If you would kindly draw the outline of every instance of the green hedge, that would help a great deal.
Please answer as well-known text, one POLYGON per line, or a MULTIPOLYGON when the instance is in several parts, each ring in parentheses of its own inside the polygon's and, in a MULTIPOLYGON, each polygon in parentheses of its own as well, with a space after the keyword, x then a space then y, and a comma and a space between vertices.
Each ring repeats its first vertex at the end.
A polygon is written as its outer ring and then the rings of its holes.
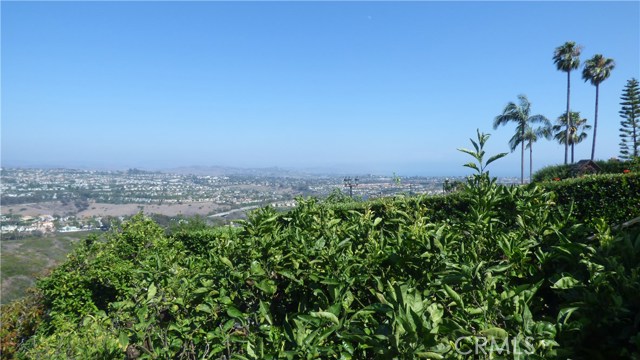
POLYGON ((632 165, 632 161, 608 160, 609 161, 599 160, 594 161, 601 168, 600 174, 622 174, 626 170, 630 169, 632 165))
POLYGON ((557 203, 568 208, 573 203, 573 216, 580 221, 590 223, 601 217, 611 224, 618 224, 640 216, 640 174, 636 173, 628 174, 616 174, 594 175, 571 179, 543 182, 537 185, 554 192, 557 196, 557 203))
MULTIPOLYGON (((533 174, 532 181, 535 182, 550 181, 556 179, 566 179, 574 177, 572 170, 572 165, 553 165, 542 168, 533 174)), ((625 170, 636 170, 633 172, 637 172, 637 165, 630 161, 613 160, 596 160, 595 162, 600 168, 600 174, 623 174, 625 170)))
POLYGON ((543 168, 534 173, 532 177, 532 182, 536 183, 544 181, 550 181, 556 179, 566 179, 571 178, 571 165, 551 165, 543 168))
MULTIPOLYGON (((618 224, 640 216, 640 173, 635 172, 626 174, 614 174, 592 175, 558 181, 548 181, 531 184, 531 187, 538 186, 557 194, 557 204, 568 209, 573 204, 573 215, 578 222, 593 223, 594 219, 602 218, 610 224, 618 224)), ((327 205, 337 213, 355 211, 361 212, 369 210, 377 217, 386 218, 386 210, 390 207, 398 208, 405 212, 420 211, 433 222, 441 221, 449 219, 458 219, 468 210, 469 205, 460 192, 446 195, 425 196, 402 198, 388 198, 365 202, 356 202, 327 205)), ((502 203, 499 211, 510 211, 515 208, 515 204, 502 203)))
MULTIPOLYGON (((637 315, 640 311, 640 223, 616 231, 602 225, 590 239, 579 222, 557 210, 556 196, 540 186, 499 187, 481 177, 479 181, 451 197, 409 198, 366 203, 360 208, 318 206, 316 199, 301 200, 292 211, 280 214, 268 206, 251 213, 240 230, 222 229, 218 232, 194 229, 168 235, 156 224, 138 214, 103 241, 86 242, 62 265, 37 283, 43 299, 19 306, 7 318, 3 307, 0 337, 20 359, 177 359, 181 358, 240 359, 463 359, 476 358, 559 359, 636 359, 640 349, 637 315), (431 215, 456 214, 442 222, 432 222, 431 215), (21 326, 22 322, 33 308, 33 326, 21 326), (478 336, 497 346, 478 346, 478 336)), ((609 194, 598 185, 587 186, 589 178, 575 182, 552 184, 560 195, 568 187, 609 194)), ((622 186, 616 182, 634 182, 615 196, 626 196, 637 177, 617 177, 596 178, 607 187, 622 186)))

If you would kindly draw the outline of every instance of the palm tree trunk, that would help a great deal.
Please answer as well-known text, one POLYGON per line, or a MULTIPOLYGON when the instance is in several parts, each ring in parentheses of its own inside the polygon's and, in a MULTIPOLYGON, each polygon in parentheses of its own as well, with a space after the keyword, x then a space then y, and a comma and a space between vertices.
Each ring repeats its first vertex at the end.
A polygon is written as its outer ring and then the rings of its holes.
POLYGON ((530 141, 529 144, 530 154, 530 172, 529 183, 533 182, 532 181, 532 170, 533 166, 532 159, 532 146, 533 142, 530 141))
POLYGON ((575 145, 572 140, 571 149, 571 162, 573 165, 574 161, 574 147, 575 145))
POLYGON ((526 127, 522 126, 521 135, 521 140, 522 138, 521 145, 521 184, 524 184, 524 147, 525 143, 524 138, 525 128, 526 127))
POLYGON ((567 118, 566 125, 567 126, 566 130, 566 134, 565 149, 564 164, 566 165, 568 161, 568 142, 571 123, 570 122, 571 117, 570 116, 570 71, 571 70, 567 71, 567 103, 566 114, 567 118))
POLYGON ((599 84, 596 84, 596 90, 595 111, 594 121, 593 134, 593 139, 591 155, 591 161, 595 160, 594 159, 596 142, 597 129, 598 121, 598 108, 599 88, 599 84))

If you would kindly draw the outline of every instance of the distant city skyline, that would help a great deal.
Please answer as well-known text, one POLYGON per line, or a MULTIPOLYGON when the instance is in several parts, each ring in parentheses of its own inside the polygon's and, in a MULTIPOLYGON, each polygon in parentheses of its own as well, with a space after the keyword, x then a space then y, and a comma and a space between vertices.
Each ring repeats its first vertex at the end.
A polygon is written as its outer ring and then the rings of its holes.
MULTIPOLYGON (((597 159, 607 159, 619 155, 620 97, 627 80, 640 77, 640 2, 184 2, 1 2, 1 164, 6 167, 47 167, 160 170, 184 166, 224 166, 242 168, 279 168, 303 171, 313 169, 336 173, 441 176, 469 175, 470 170, 462 167, 470 158, 455 149, 469 146, 477 130, 492 134, 487 147, 488 154, 507 152, 514 125, 492 129, 493 120, 508 103, 524 93, 532 103, 532 114, 543 114, 554 122, 566 109, 566 74, 556 70, 551 57, 555 48, 570 40, 583 46, 581 63, 599 53, 616 61, 616 68, 600 87, 597 159)), ((581 68, 571 73, 571 108, 593 124, 595 88, 581 79, 581 68)), ((544 139, 534 145, 534 169, 564 162, 564 146, 544 139)), ((517 151, 488 167, 496 176, 518 176, 521 156, 517 151)), ((576 160, 590 157, 592 132, 576 149, 576 160)))

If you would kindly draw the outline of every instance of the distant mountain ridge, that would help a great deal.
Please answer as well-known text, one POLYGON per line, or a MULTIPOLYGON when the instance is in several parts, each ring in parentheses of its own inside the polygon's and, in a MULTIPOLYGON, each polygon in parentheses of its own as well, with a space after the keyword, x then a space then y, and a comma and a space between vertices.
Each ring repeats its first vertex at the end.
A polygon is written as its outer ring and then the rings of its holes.
POLYGON ((217 176, 234 175, 257 176, 280 177, 301 177, 312 176, 304 172, 294 171, 278 167, 254 168, 242 168, 223 166, 184 166, 180 167, 159 170, 160 172, 184 175, 202 175, 217 176))

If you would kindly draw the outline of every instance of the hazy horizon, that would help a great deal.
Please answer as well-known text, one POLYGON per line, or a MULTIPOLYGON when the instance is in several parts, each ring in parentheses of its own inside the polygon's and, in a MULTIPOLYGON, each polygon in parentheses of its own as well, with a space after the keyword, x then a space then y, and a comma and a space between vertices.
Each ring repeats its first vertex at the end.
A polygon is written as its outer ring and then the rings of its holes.
MULTIPOLYGON (((448 172, 446 171, 447 167, 443 165, 434 171, 433 169, 415 170, 413 167, 409 168, 398 167, 394 170, 389 171, 385 168, 378 166, 365 167, 367 165, 356 164, 350 165, 346 164, 331 166, 299 167, 266 166, 246 167, 227 165, 185 165, 158 167, 148 166, 144 164, 131 166, 98 164, 94 165, 78 164, 74 165, 48 164, 10 164, 2 164, 2 168, 13 169, 61 169, 95 171, 124 171, 135 169, 146 171, 154 171, 169 172, 179 170, 215 169, 218 168, 232 170, 280 170, 287 172, 311 175, 352 176, 359 176, 372 175, 376 176, 427 177, 460 177, 465 176, 462 164, 453 167, 459 167, 460 169, 452 169, 448 172)), ((490 171, 491 174, 500 177, 519 177, 519 173, 510 174, 509 172, 502 173, 498 167, 494 171, 490 171)), ((196 173, 195 170, 189 173, 196 173)))
MULTIPOLYGON (((566 73, 557 71, 552 59, 554 49, 569 40, 584 46, 581 63, 598 53, 614 59, 617 67, 600 87, 597 160, 619 156, 620 96, 628 79, 640 77, 640 2, 237 2, 1 2, 1 118, 1 161, 3 167, 132 168, 151 170, 191 166, 223 166, 241 168, 326 169, 345 174, 387 174, 433 176, 454 176, 472 173, 462 165, 470 159, 455 148, 471 147, 468 139, 475 137, 476 129, 491 134, 486 153, 507 152, 515 124, 492 129, 493 118, 520 94, 526 94, 532 104, 532 114, 543 114, 553 121, 566 110, 566 73), (569 18, 576 21, 565 29, 559 27, 569 18)), ((593 123, 595 87, 581 80, 581 69, 571 72, 571 108, 593 123)), ((544 139, 534 145, 534 170, 564 161, 564 146, 544 139)), ((488 167, 495 176, 520 176, 520 149, 488 167)), ((592 131, 576 149, 576 161, 590 156, 592 131)))

